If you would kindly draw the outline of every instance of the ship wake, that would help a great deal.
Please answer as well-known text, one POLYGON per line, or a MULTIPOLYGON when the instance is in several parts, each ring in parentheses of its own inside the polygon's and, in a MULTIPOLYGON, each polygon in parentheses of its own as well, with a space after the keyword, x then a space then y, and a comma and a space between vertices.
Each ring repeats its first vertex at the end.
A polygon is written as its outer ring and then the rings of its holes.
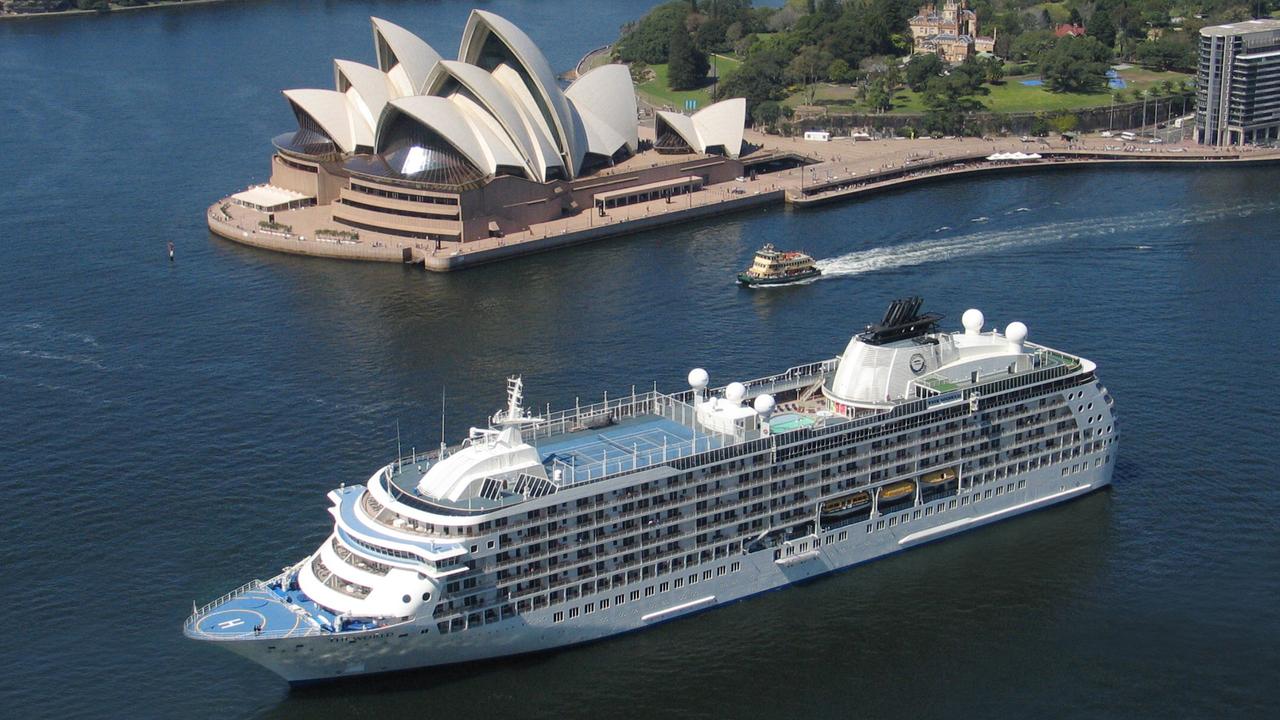
POLYGON ((1005 230, 990 230, 861 250, 830 258, 819 259, 815 263, 822 271, 821 279, 859 275, 864 273, 896 269, 961 258, 993 255, 1035 247, 1181 225, 1206 223, 1280 208, 1280 204, 1263 204, 1253 203, 1197 210, 1173 209, 1144 212, 1109 218, 1098 218, 1041 224, 1005 230))

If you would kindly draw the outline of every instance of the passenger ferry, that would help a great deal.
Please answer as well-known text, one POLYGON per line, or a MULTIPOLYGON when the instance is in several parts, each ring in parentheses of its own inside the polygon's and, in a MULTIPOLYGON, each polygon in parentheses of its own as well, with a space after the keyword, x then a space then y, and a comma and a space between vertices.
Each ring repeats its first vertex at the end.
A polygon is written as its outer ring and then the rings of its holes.
POLYGON ((297 683, 521 654, 577 644, 665 622, 1077 497, 1111 483, 1118 438, 1112 398, 1096 377, 1092 361, 1027 341, 1026 325, 1013 321, 1001 332, 985 329, 981 311, 967 310, 960 331, 942 331, 938 314, 920 312, 921 300, 894 301, 883 320, 852 337, 842 355, 711 390, 705 370, 691 371, 688 390, 635 392, 539 416, 526 409, 521 378, 508 379, 506 407, 456 446, 393 460, 361 484, 341 485, 328 494, 333 530, 316 551, 266 580, 255 580, 198 609, 185 622, 185 635, 230 649, 297 683))
POLYGON ((813 258, 803 252, 793 251, 777 251, 771 242, 755 253, 752 266, 737 276, 737 283, 746 286, 777 285, 791 283, 816 277, 822 273, 816 266, 813 258))

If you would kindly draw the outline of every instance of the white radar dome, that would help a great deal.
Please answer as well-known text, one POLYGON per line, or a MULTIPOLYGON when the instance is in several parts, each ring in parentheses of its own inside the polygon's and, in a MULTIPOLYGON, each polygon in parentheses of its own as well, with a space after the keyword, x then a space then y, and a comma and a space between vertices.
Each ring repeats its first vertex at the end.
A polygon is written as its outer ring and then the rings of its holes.
POLYGON ((688 376, 688 382, 691 387, 699 390, 705 388, 708 384, 709 380, 709 376, 706 370, 701 368, 696 368, 691 371, 688 376))
POLYGON ((1027 337, 1028 331, 1027 326, 1018 320, 1009 324, 1005 331, 1005 335, 1008 340, 1020 348, 1027 337))
POLYGON ((759 415, 767 417, 773 410, 775 406, 775 400, 772 395, 767 394, 763 394, 756 397, 753 404, 754 409, 759 415))
POLYGON ((983 313, 974 307, 965 311, 962 316, 962 324, 967 335, 979 335, 985 320, 983 313))
POLYGON ((726 399, 735 404, 740 404, 746 393, 746 388, 741 382, 732 382, 726 387, 725 394, 726 399))

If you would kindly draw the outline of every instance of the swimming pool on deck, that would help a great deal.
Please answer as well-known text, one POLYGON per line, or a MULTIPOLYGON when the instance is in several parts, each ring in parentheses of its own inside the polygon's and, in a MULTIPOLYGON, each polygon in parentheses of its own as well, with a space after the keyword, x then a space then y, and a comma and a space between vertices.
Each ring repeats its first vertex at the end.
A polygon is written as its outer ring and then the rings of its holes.
POLYGON ((605 428, 587 429, 534 442, 548 471, 561 470, 569 481, 628 471, 662 463, 674 458, 721 447, 724 441, 716 434, 705 435, 675 421, 656 415, 641 415, 605 428))
POLYGON ((769 422, 769 428, 771 433, 778 434, 789 432, 795 430, 809 428, 815 426, 816 420, 812 417, 795 413, 786 413, 773 417, 769 422))

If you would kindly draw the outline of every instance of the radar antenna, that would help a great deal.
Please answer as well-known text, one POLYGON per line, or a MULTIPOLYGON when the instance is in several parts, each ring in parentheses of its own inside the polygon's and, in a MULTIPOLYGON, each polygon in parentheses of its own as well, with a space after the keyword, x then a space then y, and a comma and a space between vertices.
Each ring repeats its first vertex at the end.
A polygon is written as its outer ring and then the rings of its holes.
POLYGON ((532 415, 523 409, 523 385, 521 376, 514 376, 507 379, 508 404, 506 409, 495 414, 493 418, 493 424, 503 428, 540 423, 543 419, 532 415))

